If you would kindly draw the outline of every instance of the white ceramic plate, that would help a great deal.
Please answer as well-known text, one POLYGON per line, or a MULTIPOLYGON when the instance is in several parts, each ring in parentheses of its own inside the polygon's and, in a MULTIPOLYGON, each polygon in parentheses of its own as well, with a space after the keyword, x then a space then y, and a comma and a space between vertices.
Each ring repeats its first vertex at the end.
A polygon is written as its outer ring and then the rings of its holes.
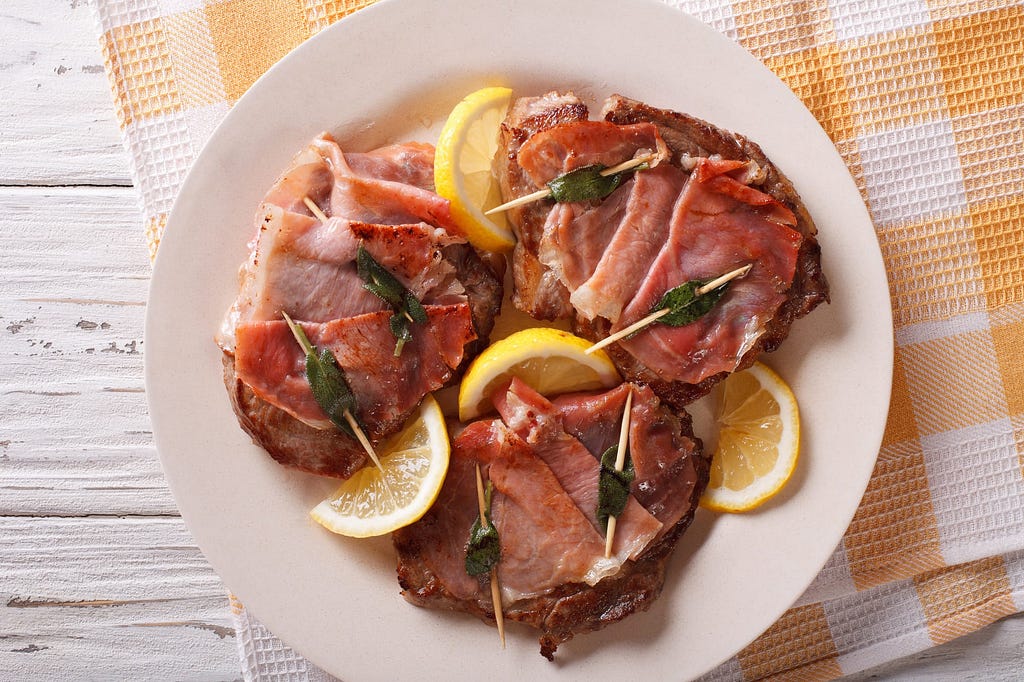
POLYGON ((485 2, 386 0, 326 30, 280 62, 239 101, 199 156, 170 218, 153 277, 146 330, 146 376, 155 438, 171 488, 196 541, 225 582, 272 631, 320 666, 349 682, 367 679, 630 679, 639 668, 651 680, 697 676, 736 652, 772 623, 801 594, 841 539, 867 483, 884 428, 891 381, 892 341, 887 284, 874 230, 846 167, 815 120, 786 87, 744 50, 695 20, 654 0, 505 0, 485 2), (265 191, 301 145, 326 128, 355 151, 402 139, 433 141, 448 111, 465 93, 493 83, 511 85, 519 95, 571 88, 596 102, 615 91, 657 106, 686 111, 753 138, 794 182, 818 224, 834 301, 797 323, 784 348, 766 359, 793 385, 802 406, 804 425, 803 459, 786 492, 757 514, 719 517, 701 510, 672 560, 663 595, 648 612, 561 646, 554 665, 539 657, 534 631, 513 624, 508 649, 500 650, 495 631, 469 616, 417 609, 400 598, 390 540, 355 541, 331 535, 310 521, 306 514, 335 484, 279 467, 238 428, 221 381, 220 353, 212 338, 235 293, 237 269, 246 256, 253 212, 265 191))

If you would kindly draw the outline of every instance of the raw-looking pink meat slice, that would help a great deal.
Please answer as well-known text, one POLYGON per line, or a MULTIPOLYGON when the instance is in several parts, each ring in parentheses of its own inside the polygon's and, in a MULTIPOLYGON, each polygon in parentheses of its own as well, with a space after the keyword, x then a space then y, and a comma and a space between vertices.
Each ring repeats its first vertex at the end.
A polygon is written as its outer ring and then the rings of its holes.
POLYGON ((319 321, 335 320, 386 309, 386 304, 363 287, 355 262, 358 246, 363 244, 372 257, 387 268, 424 304, 450 304, 465 301, 464 289, 457 279, 454 267, 442 257, 441 247, 459 241, 441 230, 424 223, 408 225, 376 225, 331 218, 325 223, 299 213, 285 212, 276 206, 265 204, 264 220, 251 262, 256 265, 242 269, 244 283, 234 308, 236 314, 228 318, 222 337, 226 337, 242 322, 280 319, 283 311, 297 319, 319 321))
MULTIPOLYGON (((413 339, 405 344, 401 356, 394 357, 395 339, 389 327, 390 310, 322 323, 301 323, 307 335, 315 347, 331 349, 344 371, 357 401, 357 412, 372 439, 387 434, 399 427, 425 394, 444 385, 462 360, 464 345, 476 338, 468 303, 447 306, 427 306, 428 323, 411 325, 413 339)), ((261 398, 316 428, 334 428, 314 399, 305 375, 305 357, 283 320, 241 323, 236 331, 235 374, 261 398)))
POLYGON ((399 224, 423 221, 444 228, 454 236, 462 233, 451 218, 450 203, 433 192, 433 157, 429 158, 429 176, 427 166, 426 145, 416 145, 402 153, 401 145, 395 145, 369 159, 367 155, 353 155, 352 161, 329 136, 322 136, 313 142, 333 173, 334 183, 329 205, 320 207, 329 215, 367 223, 399 224))
POLYGON ((492 462, 487 474, 496 491, 492 503, 492 518, 501 540, 501 559, 498 565, 498 576, 504 598, 513 601, 540 594, 566 583, 581 582, 593 585, 605 577, 617 573, 622 563, 617 558, 604 558, 604 540, 566 492, 548 465, 535 454, 530 446, 512 432, 505 430, 501 457, 492 462))
MULTIPOLYGON (((547 464, 576 505, 599 533, 603 533, 597 517, 598 503, 598 485, 601 467, 600 462, 578 439, 566 432, 552 403, 515 377, 507 389, 496 392, 494 402, 506 425, 533 448, 535 454, 547 464)), ((622 513, 618 518, 612 554, 621 561, 636 558, 660 532, 662 524, 631 497, 622 513)))
POLYGON ((778 210, 777 201, 750 187, 740 190, 727 180, 714 180, 737 169, 736 162, 701 159, 695 172, 690 175, 673 215, 668 237, 641 286, 611 331, 615 332, 648 315, 667 290, 690 280, 712 278, 748 264, 754 265, 746 276, 731 283, 728 292, 708 314, 685 326, 650 325, 634 337, 620 341, 620 346, 665 380, 696 384, 715 374, 734 370, 741 357, 764 331, 765 326, 783 302, 792 283, 802 235, 790 226, 776 221, 787 218, 788 209, 778 210), (727 188, 725 194, 715 189, 720 186, 727 188))
POLYGON ((667 148, 656 128, 652 123, 641 123, 630 125, 619 125, 603 121, 588 121, 561 124, 534 134, 523 144, 518 153, 518 163, 538 188, 543 187, 555 177, 584 166, 599 164, 611 167, 633 158, 638 151, 645 150, 666 155, 667 148))
POLYGON ((548 214, 538 249, 538 259, 554 273, 570 292, 574 291, 592 275, 621 221, 626 209, 633 185, 633 180, 629 179, 606 199, 593 206, 588 203, 557 203, 548 214))
POLYGON ((619 569, 619 561, 604 559, 604 542, 563 489, 549 467, 533 453, 532 448, 497 420, 481 420, 470 424, 453 440, 448 474, 437 501, 420 521, 396 532, 396 543, 417 546, 417 555, 439 582, 457 599, 491 599, 485 581, 466 575, 465 560, 470 528, 479 514, 474 469, 479 464, 483 479, 493 483, 491 517, 499 535, 501 552, 497 570, 503 599, 507 605, 569 583, 594 583, 619 569))
POLYGON ((630 453, 637 476, 631 487, 631 493, 643 507, 662 523, 662 533, 672 528, 691 508, 690 496, 698 477, 695 459, 700 450, 699 443, 682 433, 682 423, 679 417, 661 403, 649 388, 635 384, 623 384, 607 392, 566 394, 555 399, 554 405, 568 432, 585 444, 595 456, 617 442, 627 391, 633 391, 630 427, 630 453))
MULTIPOLYGON (((571 294, 570 301, 579 313, 589 319, 601 316, 614 323, 638 289, 665 240, 673 210, 686 179, 680 170, 666 163, 655 168, 637 173, 624 215, 590 277, 571 294)), ((586 239, 586 234, 578 233, 577 243, 586 239)), ((627 190, 622 186, 615 193, 627 190)))
POLYGON ((416 523, 395 532, 395 541, 415 545, 418 557, 427 571, 437 578, 455 599, 490 599, 490 592, 482 589, 481 580, 466 573, 465 562, 470 530, 479 513, 475 474, 476 465, 480 466, 483 480, 488 480, 490 463, 499 458, 501 449, 508 446, 505 442, 503 425, 497 420, 471 422, 452 442, 448 470, 441 491, 431 509, 416 523))

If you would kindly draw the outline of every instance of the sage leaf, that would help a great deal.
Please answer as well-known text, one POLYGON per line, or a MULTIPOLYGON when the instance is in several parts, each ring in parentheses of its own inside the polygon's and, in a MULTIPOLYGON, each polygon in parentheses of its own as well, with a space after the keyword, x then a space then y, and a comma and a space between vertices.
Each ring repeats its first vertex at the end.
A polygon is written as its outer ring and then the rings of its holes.
POLYGON ((327 348, 317 349, 309 340, 301 326, 297 324, 285 313, 284 317, 293 335, 305 353, 306 366, 305 373, 315 400, 334 425, 349 435, 355 437, 351 426, 345 417, 346 412, 355 417, 356 400, 343 371, 333 353, 327 348))
POLYGON ((632 168, 605 176, 601 174, 607 167, 602 164, 595 164, 581 167, 557 177, 547 184, 555 201, 560 203, 584 201, 605 198, 617 189, 627 175, 650 167, 648 163, 644 163, 632 168))
POLYGON ((667 308, 671 311, 658 319, 658 322, 671 326, 681 326, 691 323, 709 312, 717 303, 727 290, 730 283, 728 282, 700 296, 696 295, 696 291, 713 279, 692 280, 667 291, 657 304, 651 309, 651 313, 667 308))
POLYGON ((630 454, 627 452, 622 471, 616 470, 615 465, 619 448, 617 444, 608 448, 601 457, 601 468, 599 476, 597 518, 602 530, 607 532, 608 517, 617 517, 624 511, 630 495, 630 487, 635 478, 635 471, 630 454))
POLYGON ((491 501, 493 485, 489 480, 485 492, 485 511, 483 519, 478 515, 470 530, 465 562, 465 569, 468 575, 475 577, 489 573, 498 563, 500 558, 500 541, 498 533, 490 518, 491 501))
POLYGON ((399 357, 405 344, 413 338, 409 322, 422 324, 427 322, 427 314, 419 300, 399 282, 395 276, 374 259, 361 243, 357 252, 357 275, 364 281, 363 287, 383 300, 392 308, 393 314, 389 324, 392 333, 396 340, 394 355, 399 357))

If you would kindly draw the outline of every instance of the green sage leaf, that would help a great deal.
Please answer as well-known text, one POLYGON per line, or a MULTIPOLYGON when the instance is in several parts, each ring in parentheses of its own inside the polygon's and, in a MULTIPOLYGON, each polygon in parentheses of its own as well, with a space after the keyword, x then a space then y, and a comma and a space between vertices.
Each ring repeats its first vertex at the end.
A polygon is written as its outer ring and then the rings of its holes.
POLYGON ((363 287, 383 300, 392 308, 393 314, 389 325, 396 342, 394 356, 399 357, 405 344, 412 339, 409 322, 422 324, 427 322, 427 314, 419 300, 399 282, 392 273, 377 262, 361 244, 357 252, 357 274, 364 281, 363 287))
POLYGON ((601 467, 599 479, 597 518, 602 530, 607 531, 608 517, 617 517, 624 511, 630 495, 630 487, 635 477, 635 471, 630 454, 627 450, 622 472, 615 469, 615 463, 618 453, 618 445, 613 445, 604 452, 601 458, 601 467))
POLYGON ((713 279, 690 281, 669 290, 651 310, 652 313, 666 308, 672 310, 656 321, 671 326, 681 326, 691 323, 711 311, 727 290, 730 283, 728 282, 700 296, 695 295, 697 290, 713 279))
POLYGON ((491 501, 493 485, 489 480, 485 490, 485 511, 483 519, 478 515, 471 528, 465 562, 465 569, 467 574, 474 577, 487 574, 497 565, 500 559, 500 541, 498 533, 490 518, 491 501))
POLYGON ((334 425, 351 436, 356 437, 345 416, 346 412, 355 416, 356 400, 343 371, 333 353, 327 348, 317 349, 309 340, 301 326, 295 323, 288 315, 284 314, 285 320, 294 336, 304 351, 306 363, 305 373, 315 400, 334 425))

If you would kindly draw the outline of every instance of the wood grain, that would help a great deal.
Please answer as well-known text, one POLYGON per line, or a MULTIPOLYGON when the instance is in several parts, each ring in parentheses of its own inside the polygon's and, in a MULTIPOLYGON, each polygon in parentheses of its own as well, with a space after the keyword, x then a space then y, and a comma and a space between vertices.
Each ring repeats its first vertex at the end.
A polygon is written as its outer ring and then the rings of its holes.
POLYGON ((4 0, 0 5, 0 78, 5 96, 0 111, 0 185, 130 185, 127 159, 114 118, 110 95, 91 9, 85 0, 4 0))

